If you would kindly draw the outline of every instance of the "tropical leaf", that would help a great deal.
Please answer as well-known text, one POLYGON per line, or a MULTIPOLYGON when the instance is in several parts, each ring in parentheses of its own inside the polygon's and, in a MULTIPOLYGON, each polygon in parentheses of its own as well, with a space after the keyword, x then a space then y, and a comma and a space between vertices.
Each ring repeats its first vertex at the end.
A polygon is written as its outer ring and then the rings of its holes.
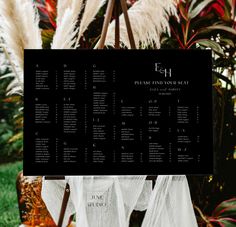
POLYGON ((220 45, 221 44, 219 44, 216 42, 212 40, 206 39, 202 39, 195 41, 195 42, 203 46, 211 48, 213 51, 221 55, 224 55, 224 53, 220 45))
POLYGON ((236 198, 231 198, 233 199, 226 200, 219 204, 215 209, 212 214, 212 216, 217 217, 236 217, 236 198))
POLYGON ((8 141, 8 143, 12 143, 18 140, 23 138, 23 132, 20 132, 11 137, 8 141))
POLYGON ((191 19, 195 18, 207 5, 214 1, 215 0, 205 0, 201 2, 200 2, 196 7, 192 9, 192 6, 191 9, 188 13, 189 13, 188 17, 191 19))
POLYGON ((49 28, 56 29, 56 25, 57 9, 56 11, 57 1, 55 0, 35 0, 35 3, 39 11, 41 24, 43 24, 43 28, 51 29, 49 28))
POLYGON ((205 27, 199 31, 199 34, 215 30, 220 30, 228 32, 234 34, 232 35, 236 35, 236 30, 234 28, 227 26, 219 24, 216 24, 211 26, 205 27))
POLYGON ((235 43, 230 39, 225 38, 221 38, 220 41, 223 43, 232 47, 235 47, 235 43))
POLYGON ((21 100, 21 96, 11 96, 3 100, 4 102, 9 103, 13 103, 17 102, 21 100))
POLYGON ((197 2, 197 0, 192 0, 190 3, 189 7, 189 11, 193 11, 192 10, 194 6, 197 2))
POLYGON ((207 226, 211 227, 215 226, 226 227, 235 227, 236 225, 236 198, 231 198, 233 199, 226 200, 221 203, 216 207, 212 213, 212 216, 206 216, 202 214, 201 210, 197 207, 197 210, 204 221, 204 222, 208 223, 207 226))
POLYGON ((188 19, 188 13, 186 9, 182 3, 183 2, 179 3, 178 8, 181 15, 185 21, 188 21, 189 17, 188 19))
POLYGON ((221 227, 235 227, 236 225, 236 220, 234 219, 230 220, 232 219, 225 219, 221 218, 223 219, 215 219, 210 222, 212 223, 216 223, 221 227))
POLYGON ((44 29, 46 30, 42 30, 42 31, 41 35, 42 33, 43 48, 48 49, 50 48, 53 38, 53 36, 55 32, 53 29, 44 29))

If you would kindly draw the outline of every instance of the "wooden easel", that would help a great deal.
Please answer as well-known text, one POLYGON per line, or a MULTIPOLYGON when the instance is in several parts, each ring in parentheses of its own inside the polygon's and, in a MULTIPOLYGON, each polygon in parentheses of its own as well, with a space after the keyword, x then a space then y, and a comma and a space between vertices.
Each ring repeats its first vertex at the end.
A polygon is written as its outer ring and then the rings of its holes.
POLYGON ((103 49, 104 47, 108 29, 112 16, 114 13, 115 21, 115 49, 119 49, 120 47, 120 28, 119 23, 120 9, 120 5, 124 16, 124 17, 127 29, 127 31, 130 43, 131 49, 136 49, 134 38, 130 22, 128 14, 127 4, 126 4, 125 0, 109 0, 107 7, 106 14, 104 20, 101 36, 100 40, 99 40, 98 44, 95 48, 99 49, 103 49))
MULTIPOLYGON (((58 221, 57 226, 57 227, 61 227, 63 222, 65 213, 69 198, 70 194, 70 187, 68 183, 66 183, 66 184, 63 197, 61 207, 58 221)), ((45 176, 45 180, 65 180, 65 176, 45 176)))
MULTIPOLYGON (((98 43, 95 48, 96 49, 104 49, 106 37, 107 35, 108 27, 111 21, 112 15, 114 15, 115 19, 115 49, 119 49, 120 47, 120 22, 119 24, 120 9, 122 10, 124 17, 128 35, 131 49, 136 49, 136 47, 132 30, 128 14, 127 4, 126 4, 125 0, 109 0, 108 3, 102 29, 101 37, 98 43)), ((69 198, 70 194, 70 188, 68 183, 66 183, 66 185, 64 193, 60 212, 59 219, 57 225, 57 227, 61 227, 63 222, 65 213, 69 198)), ((63 180, 66 178, 63 176, 60 176, 56 177, 45 177, 45 180, 63 180)), ((158 176, 149 176, 148 175, 147 180, 152 180, 155 184, 156 177, 158 176)))

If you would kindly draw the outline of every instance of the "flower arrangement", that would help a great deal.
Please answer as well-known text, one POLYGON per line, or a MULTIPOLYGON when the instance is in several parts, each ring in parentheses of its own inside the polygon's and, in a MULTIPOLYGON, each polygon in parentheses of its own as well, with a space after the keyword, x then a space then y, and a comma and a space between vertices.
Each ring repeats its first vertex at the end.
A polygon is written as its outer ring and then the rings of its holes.
POLYGON ((48 211, 41 197, 42 177, 24 177, 22 172, 20 172, 17 179, 17 187, 18 201, 20 210, 20 214, 21 220, 23 225, 34 227, 39 226, 52 227, 56 227, 56 225, 53 220, 48 211))

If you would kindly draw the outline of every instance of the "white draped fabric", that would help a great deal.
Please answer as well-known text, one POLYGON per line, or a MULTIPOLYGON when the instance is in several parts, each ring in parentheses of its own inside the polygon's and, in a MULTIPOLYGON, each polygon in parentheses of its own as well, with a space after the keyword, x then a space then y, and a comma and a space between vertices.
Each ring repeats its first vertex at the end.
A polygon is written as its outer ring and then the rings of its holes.
POLYGON ((154 189, 152 189, 152 182, 145 180, 146 176, 83 176, 68 177, 64 180, 44 180, 42 187, 42 197, 49 211, 56 223, 58 222, 60 210, 66 182, 69 183, 71 192, 64 218, 63 227, 67 225, 70 215, 76 214, 76 227, 128 227, 130 216, 133 210, 146 211, 143 221, 142 227, 197 227, 197 224, 193 209, 188 185, 186 176, 160 176, 157 177, 154 189))

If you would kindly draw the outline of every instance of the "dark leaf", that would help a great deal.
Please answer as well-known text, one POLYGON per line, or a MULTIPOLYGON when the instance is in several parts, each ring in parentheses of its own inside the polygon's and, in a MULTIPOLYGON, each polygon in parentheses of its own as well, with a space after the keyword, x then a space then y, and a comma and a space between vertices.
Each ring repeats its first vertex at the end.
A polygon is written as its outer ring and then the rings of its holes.
POLYGON ((224 55, 224 53, 220 45, 216 42, 212 40, 206 39, 202 39, 198 40, 195 42, 203 46, 211 48, 213 51, 221 55, 224 55))
POLYGON ((200 31, 199 30, 199 34, 202 33, 215 30, 222 30, 233 34, 236 35, 236 30, 228 26, 227 26, 220 24, 216 24, 211 26, 206 27, 200 31))
POLYGON ((234 198, 224 201, 218 205, 215 209, 212 214, 212 216, 217 217, 236 217, 236 198, 234 198))
POLYGON ((194 8, 192 10, 192 7, 190 11, 189 9, 189 18, 192 19, 196 17, 207 5, 214 1, 215 0, 205 0, 201 2, 194 8))

